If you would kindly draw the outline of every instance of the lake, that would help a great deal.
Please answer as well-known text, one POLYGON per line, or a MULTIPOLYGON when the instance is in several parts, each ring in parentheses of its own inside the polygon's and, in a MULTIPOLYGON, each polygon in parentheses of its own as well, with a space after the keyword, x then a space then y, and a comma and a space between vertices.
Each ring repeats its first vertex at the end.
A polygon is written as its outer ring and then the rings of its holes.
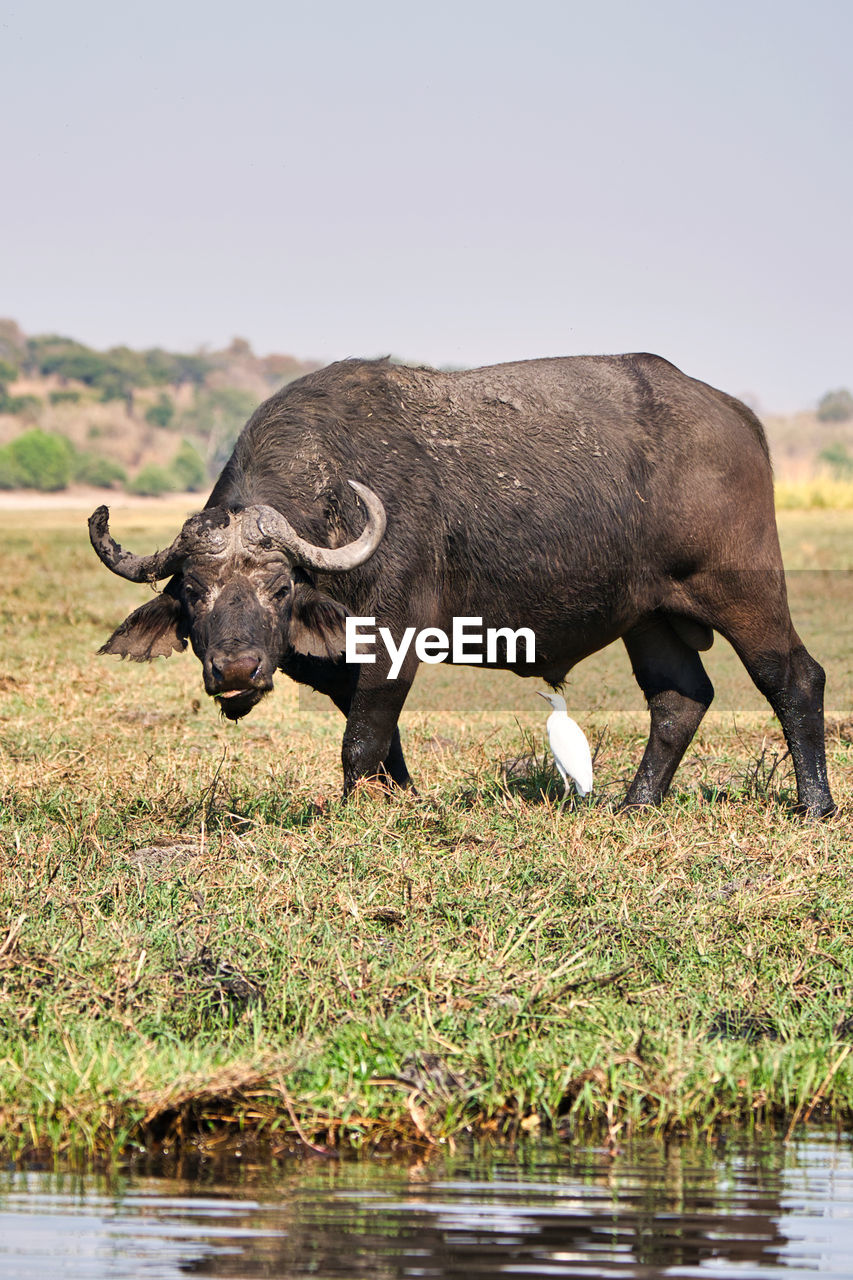
POLYGON ((9 1170, 0 1175, 0 1276, 16 1280, 136 1278, 170 1280, 174 1277, 468 1277, 686 1277, 853 1276, 853 1141, 818 1129, 785 1146, 781 1138, 722 1138, 713 1144, 643 1141, 631 1142, 615 1155, 588 1145, 533 1143, 511 1152, 499 1147, 406 1165, 384 1157, 358 1161, 296 1160, 273 1169, 241 1168, 238 1161, 227 1179, 211 1170, 191 1179, 129 1175, 97 1176, 9 1170))

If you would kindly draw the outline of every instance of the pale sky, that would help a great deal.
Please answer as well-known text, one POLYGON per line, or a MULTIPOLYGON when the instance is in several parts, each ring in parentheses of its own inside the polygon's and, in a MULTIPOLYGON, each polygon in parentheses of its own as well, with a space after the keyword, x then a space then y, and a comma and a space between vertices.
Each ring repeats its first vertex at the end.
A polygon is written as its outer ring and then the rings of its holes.
POLYGON ((809 407, 828 389, 853 385, 853 147, 851 140, 853 5, 849 0, 428 0, 317 0, 313 2, 158 0, 125 4, 95 0, 5 0, 0 10, 0 95, 3 109, 0 310, 31 332, 60 332, 99 347, 117 344, 193 349, 245 336, 259 353, 282 351, 323 360, 388 353, 436 364, 473 365, 543 355, 650 349, 733 394, 748 394, 766 411, 809 407))

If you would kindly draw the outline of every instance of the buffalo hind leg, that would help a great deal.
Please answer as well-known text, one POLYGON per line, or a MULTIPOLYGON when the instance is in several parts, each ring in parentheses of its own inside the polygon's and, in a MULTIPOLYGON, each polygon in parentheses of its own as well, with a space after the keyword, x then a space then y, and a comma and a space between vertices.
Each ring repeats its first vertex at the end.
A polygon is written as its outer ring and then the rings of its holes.
POLYGON ((637 681, 646 697, 651 719, 650 736, 638 771, 628 790, 624 802, 625 807, 658 804, 665 796, 675 772, 713 697, 714 690, 696 650, 687 645, 664 619, 640 624, 623 637, 637 681))
POLYGON ((836 808, 829 786, 826 762, 823 702, 825 671, 809 654, 793 626, 789 612, 784 574, 781 569, 730 572, 702 582, 701 593, 691 584, 696 596, 703 598, 704 611, 715 617, 714 625, 732 645, 759 691, 766 697, 781 725, 794 765, 800 810, 815 818, 831 815, 836 808))
POLYGON ((834 813, 836 808, 829 785, 826 761, 823 702, 825 671, 808 652, 790 622, 787 642, 777 648, 768 646, 766 634, 753 644, 751 635, 727 634, 756 686, 767 699, 780 722, 795 770, 800 810, 813 817, 823 817, 834 813))
POLYGON ((829 787, 825 751, 825 734, 823 708, 825 672, 796 637, 797 642, 787 655, 763 655, 745 664, 755 684, 768 700, 781 724, 794 766, 797 783, 799 807, 813 817, 825 817, 835 812, 836 807, 829 787))

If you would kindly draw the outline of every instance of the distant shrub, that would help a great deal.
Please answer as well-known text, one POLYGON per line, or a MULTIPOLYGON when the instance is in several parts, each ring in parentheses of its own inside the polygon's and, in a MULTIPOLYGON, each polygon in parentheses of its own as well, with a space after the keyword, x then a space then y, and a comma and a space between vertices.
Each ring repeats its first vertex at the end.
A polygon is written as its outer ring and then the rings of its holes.
POLYGON ((170 396, 162 392, 157 401, 148 408, 145 413, 145 420, 153 425, 166 428, 172 423, 175 411, 173 402, 170 396))
POLYGON ((819 420, 827 422, 838 422, 847 421, 853 418, 853 394, 844 387, 825 394, 819 402, 817 410, 817 416, 819 420))
POLYGON ((49 392, 49 400, 51 405, 72 404, 78 404, 81 398, 80 392, 72 389, 66 390, 57 390, 49 392))
POLYGON ((171 465, 171 472, 175 479, 176 487, 192 492, 199 491, 206 486, 208 477, 203 459, 195 447, 188 441, 184 439, 176 456, 171 465))
POLYGON ((11 451, 11 446, 0 447, 0 490, 13 490, 25 486, 20 469, 11 451))
POLYGON ((227 437, 233 441, 258 403, 253 393, 234 387, 224 387, 215 389, 204 389, 197 394, 193 405, 182 416, 180 425, 186 432, 206 438, 212 437, 217 440, 227 437))
MULTIPOLYGON (((190 383, 200 386, 216 364, 214 360, 202 354, 172 353, 156 348, 141 352, 122 346, 101 352, 61 335, 47 334, 20 340, 22 363, 30 372, 57 375, 62 378, 78 380, 116 398, 129 396, 134 388, 156 385, 190 383)), ((4 342, 0 320, 0 354, 16 353, 15 341, 4 342)))
POLYGON ((818 460, 824 464, 829 470, 834 479, 843 481, 853 479, 853 455, 844 443, 837 441, 822 449, 818 456, 818 460))
POLYGON ((29 343, 29 364, 31 369, 45 375, 55 374, 61 378, 74 379, 92 385, 111 367, 101 354, 72 340, 55 337, 49 337, 42 339, 31 339, 29 343))
POLYGON ((171 383, 177 385, 188 383, 202 385, 208 373, 215 367, 214 362, 207 357, 200 354, 187 354, 167 352, 160 348, 153 348, 142 353, 145 364, 149 382, 156 385, 171 383))
POLYGON ((143 496, 160 496, 165 493, 174 492, 176 488, 175 478, 170 470, 156 464, 149 464, 142 468, 135 478, 128 483, 127 488, 129 492, 143 496))
POLYGON ((107 370, 93 384, 100 393, 100 400, 105 403, 121 400, 125 401, 130 412, 133 404, 133 388, 132 384, 127 383, 121 373, 113 370, 107 370))
POLYGON ((16 322, 4 317, 0 322, 0 357, 4 360, 13 361, 16 368, 26 349, 26 337, 16 322))
POLYGON ((73 460, 73 478, 78 483, 103 488, 117 488, 127 484, 127 474, 123 467, 114 460, 86 452, 79 452, 73 460))
POLYGON ((4 359, 0 359, 0 386, 5 387, 9 382, 13 381, 17 378, 19 371, 17 366, 9 361, 4 359))
POLYGON ((26 432, 11 442, 3 451, 7 482, 3 487, 26 487, 46 491, 56 491, 67 487, 72 474, 73 447, 65 437, 55 433, 46 433, 37 428, 26 432))
POLYGON ((39 397, 29 394, 17 396, 9 396, 4 387, 0 386, 0 412, 21 416, 32 415, 42 408, 43 402, 39 397))

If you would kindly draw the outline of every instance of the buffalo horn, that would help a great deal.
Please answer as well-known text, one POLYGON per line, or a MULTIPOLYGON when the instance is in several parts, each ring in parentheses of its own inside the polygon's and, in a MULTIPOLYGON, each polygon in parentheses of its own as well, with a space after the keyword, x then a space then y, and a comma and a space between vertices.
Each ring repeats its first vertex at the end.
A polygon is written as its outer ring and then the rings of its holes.
POLYGON ((342 547, 331 549, 317 546, 302 539, 280 513, 269 507, 265 508, 258 523, 263 533, 298 562, 307 567, 334 572, 351 570, 364 563, 377 549, 386 528, 386 513, 382 502, 372 490, 355 481, 347 481, 366 505, 368 515, 367 525, 358 539, 342 547))
POLYGON ((178 569, 185 555, 183 547, 183 530, 170 547, 147 556, 139 556, 125 550, 113 539, 109 531, 109 508, 102 504, 89 519, 89 530, 92 546, 103 563, 116 574, 133 582, 152 582, 169 577, 178 569))

